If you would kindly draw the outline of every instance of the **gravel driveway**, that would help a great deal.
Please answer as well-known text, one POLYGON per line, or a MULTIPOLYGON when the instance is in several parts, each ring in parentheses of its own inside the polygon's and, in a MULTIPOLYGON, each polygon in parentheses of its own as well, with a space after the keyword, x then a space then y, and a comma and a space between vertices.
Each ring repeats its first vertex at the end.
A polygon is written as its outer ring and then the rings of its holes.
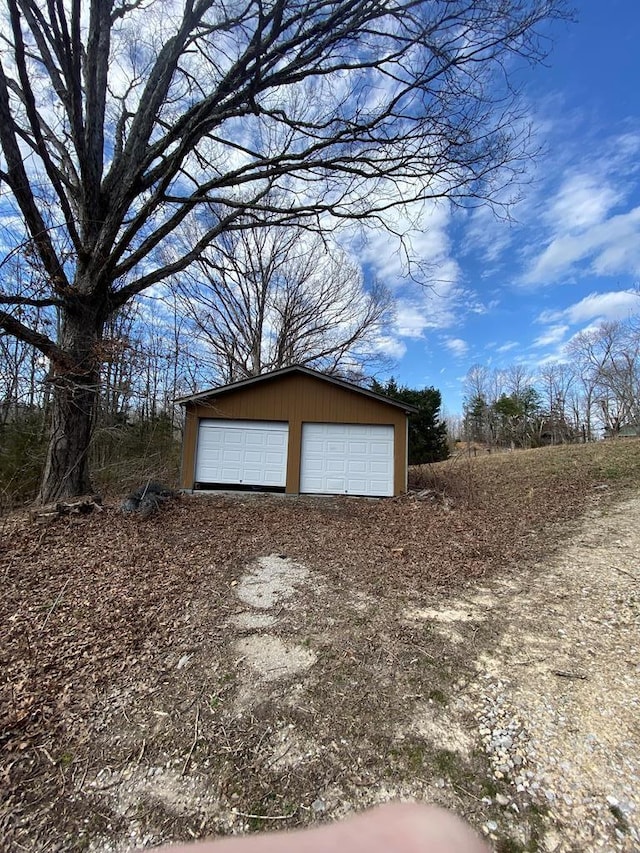
POLYGON ((507 623, 499 644, 492 652, 481 654, 476 663, 479 679, 472 687, 468 700, 476 715, 478 730, 497 779, 508 780, 513 796, 499 798, 507 813, 511 810, 515 827, 523 800, 538 806, 544 820, 544 851, 601 850, 638 852, 640 843, 640 496, 613 507, 587 513, 576 533, 552 560, 527 571, 523 577, 497 582, 485 591, 486 603, 491 603, 489 618, 507 623))

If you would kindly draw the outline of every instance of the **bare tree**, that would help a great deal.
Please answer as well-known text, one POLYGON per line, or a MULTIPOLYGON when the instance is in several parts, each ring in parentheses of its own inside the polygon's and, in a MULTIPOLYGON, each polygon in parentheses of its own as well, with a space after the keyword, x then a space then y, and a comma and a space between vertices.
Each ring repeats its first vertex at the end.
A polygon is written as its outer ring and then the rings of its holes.
POLYGON ((128 304, 109 318, 100 344, 102 360, 99 426, 105 427, 133 420, 141 421, 153 420, 159 416, 168 417, 173 427, 177 428, 182 419, 180 410, 173 402, 175 397, 196 389, 194 384, 184 380, 183 374, 189 358, 187 351, 193 335, 186 336, 186 321, 177 311, 177 298, 159 297, 128 304))
POLYGON ((533 384, 533 378, 530 369, 522 363, 516 363, 508 366, 502 373, 506 393, 519 398, 523 397, 527 391, 533 384))
POLYGON ((487 442, 490 446, 492 442, 491 416, 492 406, 496 398, 492 391, 495 376, 484 365, 476 364, 471 367, 467 373, 464 382, 464 413, 465 435, 468 441, 487 442))
POLYGON ((629 424, 637 425, 640 421, 640 329, 638 324, 640 313, 625 320, 602 323, 595 328, 583 331, 574 337, 567 348, 575 362, 584 391, 588 426, 591 434, 593 417, 598 417, 611 435, 617 435, 622 427, 629 424))
POLYGON ((467 438, 485 443, 489 450, 495 447, 527 448, 538 440, 540 421, 540 396, 533 384, 532 376, 523 364, 514 364, 505 368, 490 370, 484 365, 476 364, 467 373, 464 383, 464 421, 467 438))
POLYGON ((618 347, 602 373, 599 385, 602 390, 601 402, 604 415, 613 434, 617 434, 622 426, 632 426, 638 428, 640 424, 640 335, 626 324, 614 330, 619 334, 618 347), (610 415, 611 400, 615 411, 615 416, 610 415))
POLYGON ((340 248, 294 224, 287 229, 266 226, 222 234, 212 244, 176 283, 182 309, 190 318, 205 356, 209 355, 216 378, 223 382, 231 382, 295 364, 305 365, 332 374, 339 374, 353 378, 361 374, 366 364, 384 359, 377 344, 390 318, 391 298, 380 284, 364 288, 361 271, 340 248))
POLYGON ((513 176, 527 150, 528 130, 517 113, 517 93, 507 75, 513 54, 537 62, 545 53, 539 25, 563 13, 563 0, 397 0, 392 4, 361 0, 251 0, 235 5, 216 0, 185 0, 181 3, 99 0, 42 3, 38 0, 5 0, 0 78, 0 181, 14 245, 22 243, 41 265, 42 285, 27 291, 10 285, 0 295, 0 325, 9 333, 38 349, 51 361, 53 388, 51 439, 40 494, 41 501, 84 492, 91 488, 87 455, 100 377, 100 342, 108 316, 149 287, 185 269, 215 237, 234 227, 248 210, 256 223, 267 214, 283 223, 303 215, 325 222, 358 217, 379 217, 398 204, 437 198, 487 200, 513 176), (170 237, 179 224, 196 217, 201 203, 213 204, 217 214, 198 242, 183 253, 171 253, 170 237), (18 314, 23 306, 58 309, 61 325, 58 337, 37 330, 18 314), (289 190, 285 204, 272 206, 273 187, 289 190))
MULTIPOLYGON (((39 352, 19 338, 5 331, 0 323, 0 424, 5 422, 10 416, 15 417, 19 411, 42 406, 45 401, 44 386, 47 369, 46 359, 39 352)), ((37 264, 33 265, 31 257, 20 257, 18 253, 9 253, 0 267, 0 293, 11 287, 15 290, 37 290, 41 278, 37 264)), ((43 334, 47 334, 54 330, 56 321, 55 311, 50 308, 24 304, 16 307, 15 312, 22 323, 43 334)))
POLYGON ((580 401, 580 406, 584 423, 584 433, 587 441, 593 440, 597 437, 596 426, 599 417, 595 407, 598 396, 597 390, 598 386, 599 368, 601 361, 601 356, 597 351, 593 330, 581 332, 574 336, 566 347, 567 353, 572 360, 576 374, 576 382, 579 389, 580 401))
POLYGON ((540 390, 544 417, 541 421, 541 427, 547 435, 546 441, 555 444, 573 440, 580 430, 580 417, 575 408, 575 397, 573 393, 577 379, 574 367, 562 362, 550 362, 542 366, 539 371, 538 386, 540 390))

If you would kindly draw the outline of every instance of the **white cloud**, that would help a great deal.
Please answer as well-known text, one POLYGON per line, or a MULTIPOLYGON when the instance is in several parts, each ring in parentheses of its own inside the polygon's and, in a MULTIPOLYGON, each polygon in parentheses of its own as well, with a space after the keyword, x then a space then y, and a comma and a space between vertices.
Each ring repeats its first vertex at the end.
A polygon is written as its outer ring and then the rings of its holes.
POLYGON ((500 218, 496 214, 491 208, 484 206, 472 211, 468 224, 465 230, 465 237, 464 244, 461 250, 464 256, 474 251, 480 252, 484 263, 491 265, 498 263, 504 253, 510 248, 515 231, 511 224, 500 218))
POLYGON ((407 349, 406 345, 400 340, 390 335, 381 335, 374 343, 374 349, 382 355, 395 361, 401 360, 406 353, 407 349))
POLYGON ((433 282, 451 284, 459 282, 461 272, 458 264, 451 254, 451 241, 447 232, 450 222, 450 212, 447 203, 411 204, 404 209, 391 210, 384 215, 389 225, 389 230, 379 226, 366 230, 364 241, 361 234, 347 236, 350 251, 356 254, 363 266, 369 267, 378 278, 393 289, 403 289, 411 279, 413 288, 419 280, 427 284, 433 282))
POLYGON ((552 284, 576 271, 577 265, 584 263, 583 270, 600 275, 640 275, 640 207, 636 207, 626 213, 617 215, 604 222, 588 228, 579 234, 571 234, 555 237, 533 263, 522 281, 529 284, 552 284))
POLYGON ((548 156, 540 162, 541 180, 535 192, 516 208, 515 215, 524 224, 517 232, 524 246, 522 253, 527 263, 521 282, 529 285, 554 284, 588 274, 607 276, 617 275, 634 276, 640 272, 640 209, 637 205, 637 186, 640 169, 640 133, 627 127, 619 134, 600 127, 584 132, 584 127, 573 127, 573 137, 577 142, 567 144, 566 128, 558 126, 562 136, 552 134, 548 142, 555 152, 553 160, 548 156))
POLYGON ((351 256, 359 262, 367 277, 373 276, 389 287, 395 299, 394 319, 392 329, 394 339, 424 339, 429 330, 450 328, 459 325, 464 315, 470 311, 483 314, 487 309, 476 296, 461 284, 461 269, 452 254, 451 239, 448 232, 451 221, 451 212, 448 203, 431 203, 419 206, 409 206, 409 210, 397 210, 390 213, 390 230, 380 227, 359 230, 355 227, 341 231, 340 241, 351 256))
POLYGON ((444 341, 446 348, 455 356, 461 357, 467 354, 469 346, 467 342, 460 338, 455 338, 447 337, 444 341))
POLYGON ((394 334, 401 338, 419 339, 425 337, 432 330, 443 330, 459 326, 465 313, 473 309, 476 301, 473 294, 461 287, 447 285, 419 288, 414 284, 411 297, 401 297, 396 301, 393 329, 394 334))
POLYGON ((565 309, 556 311, 545 311, 537 318, 540 323, 553 323, 563 320, 572 324, 578 324, 597 319, 598 321, 623 319, 640 311, 640 293, 628 290, 593 293, 565 309))
POLYGON ((468 310, 472 313, 480 315, 487 314, 491 312, 500 305, 500 299, 492 299, 485 303, 478 300, 468 291, 465 292, 465 297, 473 301, 468 301, 467 306, 468 310))
POLYGON ((504 353, 516 348, 520 346, 519 342, 513 341, 509 341, 496 348, 496 352, 504 353))
POLYGON ((566 344, 564 344, 556 350, 541 357, 536 360, 536 365, 538 368, 552 364, 562 364, 567 363, 566 352, 565 353, 566 344))
POLYGON ((395 312, 394 330, 400 337, 415 338, 421 338, 428 325, 428 321, 426 313, 425 307, 415 302, 411 302, 404 300, 400 300, 397 304, 395 312))
POLYGON ((568 177, 562 184, 545 217, 554 227, 564 232, 579 231, 601 223, 612 209, 623 200, 623 189, 617 190, 602 181, 602 176, 584 173, 577 173, 568 177))
POLYGON ((554 345, 559 343, 563 340, 566 333, 569 329, 569 325, 556 325, 550 327, 548 330, 533 341, 532 347, 537 348, 541 348, 554 345))

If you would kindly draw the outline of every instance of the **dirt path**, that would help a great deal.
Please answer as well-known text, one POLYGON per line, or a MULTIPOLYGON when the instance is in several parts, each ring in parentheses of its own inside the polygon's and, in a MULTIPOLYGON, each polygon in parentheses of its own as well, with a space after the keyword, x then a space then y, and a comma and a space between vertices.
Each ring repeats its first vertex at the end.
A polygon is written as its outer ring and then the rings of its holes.
POLYGON ((479 680, 471 689, 471 703, 475 706, 480 734, 498 779, 507 778, 514 796, 506 808, 528 799, 542 813, 544 830, 541 849, 551 851, 590 850, 639 851, 640 843, 640 496, 621 504, 586 514, 579 529, 551 561, 531 568, 522 579, 497 582, 469 599, 468 606, 491 607, 486 617, 504 623, 500 644, 476 659, 479 680))
MULTIPOLYGON (((236 833, 270 828, 273 820, 292 818, 293 824, 336 818, 386 799, 415 797, 451 807, 473 821, 499 852, 573 853, 595 850, 629 853, 640 851, 640 663, 639 648, 640 496, 621 504, 591 510, 549 560, 526 568, 520 576, 501 576, 446 599, 390 588, 378 597, 328 583, 322 572, 273 553, 249 563, 229 587, 223 643, 208 648, 204 633, 197 650, 177 663, 166 696, 157 695, 155 714, 165 714, 167 738, 175 729, 177 696, 188 705, 188 688, 210 695, 207 708, 200 700, 193 751, 186 776, 184 753, 175 756, 166 745, 153 762, 129 762, 117 774, 102 772, 89 787, 125 821, 132 841, 156 844, 162 837, 158 818, 149 826, 149 814, 199 816, 202 830, 236 833), (223 675, 217 687, 211 679, 211 660, 223 675), (221 734, 229 760, 219 764, 221 734), (144 804, 144 821, 135 815, 136 804, 144 804), (207 779, 212 769, 218 782, 214 790, 207 779)), ((134 702, 125 714, 151 744, 160 730, 134 702)), ((127 842, 102 837, 90 845, 94 853, 128 850, 127 842)), ((204 632, 211 621, 211 613, 201 615, 204 632)))

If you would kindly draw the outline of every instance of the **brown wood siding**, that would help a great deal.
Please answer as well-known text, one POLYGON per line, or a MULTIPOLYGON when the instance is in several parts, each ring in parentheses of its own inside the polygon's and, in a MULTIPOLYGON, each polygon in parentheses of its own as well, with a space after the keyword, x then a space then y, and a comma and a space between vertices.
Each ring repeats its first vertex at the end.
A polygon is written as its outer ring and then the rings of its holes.
POLYGON ((286 491, 294 494, 299 493, 302 424, 310 422, 356 424, 381 424, 394 426, 394 494, 401 494, 406 488, 406 415, 401 409, 313 377, 301 374, 290 374, 235 390, 231 390, 205 401, 187 402, 183 450, 182 488, 193 488, 194 480, 198 423, 201 418, 214 418, 240 420, 286 421, 289 425, 289 438, 286 491))
POLYGON ((195 473, 195 467, 196 449, 198 426, 198 418, 194 408, 186 405, 183 439, 181 473, 181 480, 180 484, 182 488, 193 488, 195 473))

